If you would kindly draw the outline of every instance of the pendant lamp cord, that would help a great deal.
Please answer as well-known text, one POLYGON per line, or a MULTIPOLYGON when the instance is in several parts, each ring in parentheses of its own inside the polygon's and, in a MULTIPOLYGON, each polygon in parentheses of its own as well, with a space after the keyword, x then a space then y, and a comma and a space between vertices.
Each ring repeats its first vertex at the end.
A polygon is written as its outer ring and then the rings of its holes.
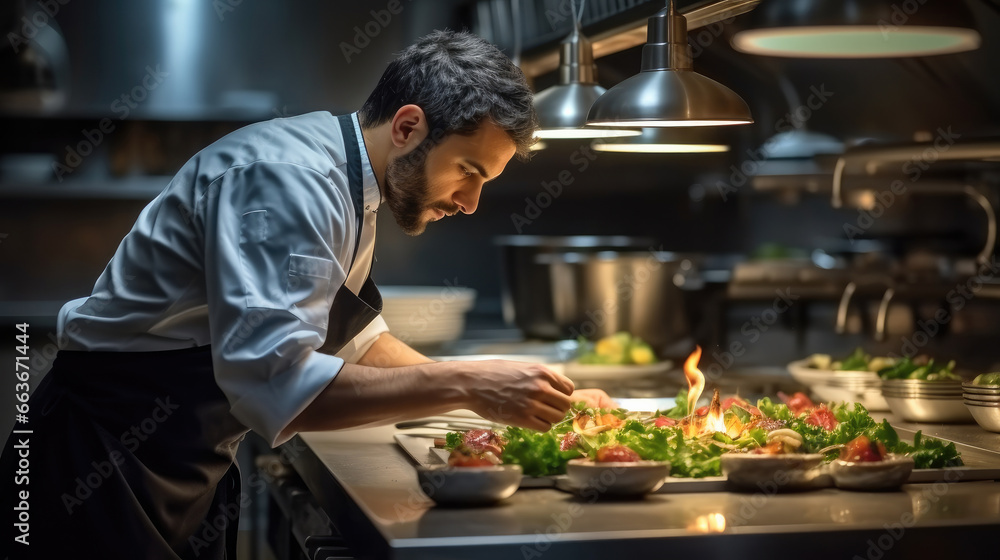
POLYGON ((512 50, 513 52, 512 61, 515 66, 520 66, 521 46, 521 29, 520 4, 520 0, 511 0, 511 15, 512 25, 513 45, 512 50))
POLYGON ((581 0, 578 10, 577 5, 575 0, 571 1, 571 7, 573 14, 574 20, 577 26, 581 24, 585 6, 586 4, 586 0, 581 0))

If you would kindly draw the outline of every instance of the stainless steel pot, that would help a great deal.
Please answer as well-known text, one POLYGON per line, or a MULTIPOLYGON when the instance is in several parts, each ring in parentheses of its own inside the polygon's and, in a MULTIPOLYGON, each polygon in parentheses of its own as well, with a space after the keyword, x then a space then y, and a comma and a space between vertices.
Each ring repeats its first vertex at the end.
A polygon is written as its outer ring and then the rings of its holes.
POLYGON ((656 348, 662 348, 686 336, 689 331, 683 291, 700 287, 692 260, 654 247, 649 240, 625 237, 574 236, 566 237, 511 236, 497 239, 503 254, 505 319, 520 328, 527 336, 551 339, 584 337, 594 339, 621 331, 628 331, 646 340, 656 348))

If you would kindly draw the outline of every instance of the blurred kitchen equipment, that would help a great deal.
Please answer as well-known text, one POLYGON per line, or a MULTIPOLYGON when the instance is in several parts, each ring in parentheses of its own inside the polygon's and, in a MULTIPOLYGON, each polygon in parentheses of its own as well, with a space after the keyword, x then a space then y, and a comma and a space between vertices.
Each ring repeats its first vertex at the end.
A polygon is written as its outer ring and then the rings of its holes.
POLYGON ((701 283, 692 260, 672 253, 651 249, 647 240, 625 237, 572 236, 564 237, 510 236, 497 239, 503 253, 505 319, 521 328, 527 336, 551 339, 585 337, 592 340, 624 330, 645 339, 655 348, 661 348, 686 336, 688 328, 683 289, 700 289, 701 283))
POLYGON ((476 291, 468 288, 447 286, 380 286, 379 290, 383 300, 383 309, 381 315, 393 335, 410 345, 423 346, 435 345, 456 340, 461 337, 465 323, 465 314, 474 304, 476 291))

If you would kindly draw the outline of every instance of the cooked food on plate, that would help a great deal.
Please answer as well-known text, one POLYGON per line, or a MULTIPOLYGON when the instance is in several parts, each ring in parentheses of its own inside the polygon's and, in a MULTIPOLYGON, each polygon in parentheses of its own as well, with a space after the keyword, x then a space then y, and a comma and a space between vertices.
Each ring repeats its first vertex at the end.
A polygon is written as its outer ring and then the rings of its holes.
POLYGON ((602 338, 592 343, 581 337, 579 343, 576 361, 581 364, 598 365, 642 365, 654 363, 658 361, 650 345, 638 337, 634 336, 627 332, 619 332, 613 335, 602 338))

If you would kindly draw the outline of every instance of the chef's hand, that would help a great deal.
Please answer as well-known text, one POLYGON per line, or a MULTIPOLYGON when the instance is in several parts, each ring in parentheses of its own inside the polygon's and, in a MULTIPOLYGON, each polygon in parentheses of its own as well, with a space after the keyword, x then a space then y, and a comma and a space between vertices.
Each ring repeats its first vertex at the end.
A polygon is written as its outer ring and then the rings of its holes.
POLYGON ((470 409, 487 419, 498 423, 518 426, 543 431, 550 429, 552 424, 562 420, 572 404, 573 381, 541 365, 500 360, 464 362, 465 368, 472 376, 463 376, 462 381, 470 409))
POLYGON ((618 404, 604 391, 600 389, 580 389, 573 392, 570 399, 574 402, 583 401, 589 407, 594 408, 611 409, 618 408, 618 404))

